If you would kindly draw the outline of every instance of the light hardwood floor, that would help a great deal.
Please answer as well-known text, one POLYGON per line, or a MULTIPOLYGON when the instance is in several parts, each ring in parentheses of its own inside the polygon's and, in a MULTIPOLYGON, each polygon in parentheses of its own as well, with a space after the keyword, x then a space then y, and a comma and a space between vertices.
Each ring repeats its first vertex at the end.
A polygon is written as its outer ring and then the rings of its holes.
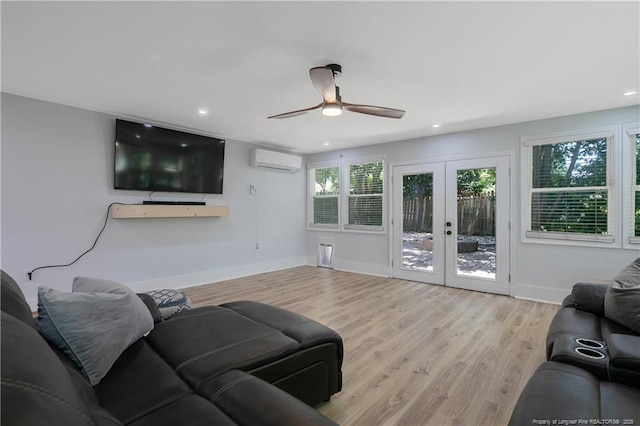
POLYGON ((195 306, 218 304, 235 300, 256 300, 292 310, 322 323, 337 331, 344 339, 343 390, 317 409, 341 425, 505 425, 523 387, 537 366, 544 361, 545 336, 550 322, 559 306, 439 286, 312 267, 298 267, 290 269, 186 289, 195 306))

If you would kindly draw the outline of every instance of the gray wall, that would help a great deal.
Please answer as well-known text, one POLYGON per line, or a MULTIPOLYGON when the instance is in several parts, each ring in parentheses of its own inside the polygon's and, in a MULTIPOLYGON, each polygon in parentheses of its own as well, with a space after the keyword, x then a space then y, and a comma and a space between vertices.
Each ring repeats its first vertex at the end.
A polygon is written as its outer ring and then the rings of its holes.
MULTIPOLYGON (((70 262, 91 246, 104 222, 107 207, 111 202, 139 203, 148 198, 149 192, 113 190, 113 146, 115 138, 115 117, 108 115, 2 93, 1 212, 1 266, 18 281, 28 299, 35 299, 38 286, 43 285, 69 291, 74 275, 98 276, 123 282, 138 290, 153 288, 187 286, 304 264, 306 260, 306 231, 304 214, 306 177, 304 173, 288 174, 249 167, 250 144, 227 139, 223 195, 206 195, 208 205, 229 205, 229 217, 209 218, 136 219, 110 219, 96 248, 71 267, 37 271, 30 282, 23 280, 24 272, 40 266, 70 262), (249 184, 256 184, 257 195, 249 195, 249 184)), ((201 195, 154 193, 154 199, 200 200, 201 195)))
MULTIPOLYGON (((585 130, 640 122, 640 107, 624 108, 535 121, 458 133, 441 135, 407 141, 401 141, 354 149, 316 154, 307 156, 307 163, 334 161, 342 155, 343 161, 379 155, 386 155, 389 176, 393 165, 434 161, 499 153, 511 153, 513 168, 512 178, 513 196, 511 200, 512 220, 512 273, 511 294, 520 297, 559 302, 569 291, 574 282, 582 280, 606 280, 611 278, 621 269, 640 255, 640 250, 630 249, 571 247, 543 244, 521 243, 520 238, 520 137, 526 136, 585 130)), ((335 266, 341 269, 385 275, 391 274, 390 263, 391 246, 389 234, 364 234, 348 232, 312 231, 308 232, 307 249, 311 262, 316 257, 318 237, 335 237, 335 266)))

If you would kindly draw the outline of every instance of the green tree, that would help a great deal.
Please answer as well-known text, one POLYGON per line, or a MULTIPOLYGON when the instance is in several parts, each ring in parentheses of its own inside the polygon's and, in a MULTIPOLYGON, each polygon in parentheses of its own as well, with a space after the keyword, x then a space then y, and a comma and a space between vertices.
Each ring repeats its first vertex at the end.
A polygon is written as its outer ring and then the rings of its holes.
POLYGON ((606 190, 607 180, 607 138, 594 139, 534 146, 532 150, 532 188, 558 188, 558 191, 542 192, 533 192, 532 197, 531 226, 532 230, 541 230, 554 232, 607 233, 607 207, 608 203, 606 190), (583 191, 573 190, 562 191, 562 188, 579 188, 582 187, 603 187, 602 191, 587 190, 583 191))
POLYGON ((403 194, 404 198, 431 198, 433 191, 433 177, 432 173, 421 173, 423 174, 407 175, 403 176, 403 194))
POLYGON ((326 168, 321 168, 315 169, 315 182, 321 187, 321 191, 318 195, 333 195, 338 194, 339 190, 338 183, 338 167, 330 167, 326 168))
POLYGON ((379 162, 354 164, 349 167, 350 173, 350 194, 383 194, 383 162, 379 162))
POLYGON ((349 170, 350 185, 348 203, 349 203, 348 212, 349 212, 348 223, 352 225, 359 225, 382 226, 382 196, 384 187, 383 183, 384 175, 383 169, 384 163, 380 161, 376 162, 355 164, 350 165, 349 170))
POLYGON ((485 195, 489 196, 494 194, 495 190, 495 182, 496 180, 495 169, 491 168, 492 169, 479 169, 459 170, 457 176, 457 189, 459 197, 465 197, 485 195))

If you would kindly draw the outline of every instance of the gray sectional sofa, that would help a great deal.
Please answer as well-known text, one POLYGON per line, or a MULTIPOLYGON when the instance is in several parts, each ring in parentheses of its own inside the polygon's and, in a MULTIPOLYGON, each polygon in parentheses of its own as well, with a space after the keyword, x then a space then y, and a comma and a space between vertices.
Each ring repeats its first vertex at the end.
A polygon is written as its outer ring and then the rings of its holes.
MULTIPOLYGON (((123 350, 104 374, 88 377, 82 355, 77 349, 69 356, 69 348, 63 348, 41 334, 21 291, 13 279, 3 272, 1 287, 1 375, 2 425, 173 425, 227 425, 325 425, 336 424, 310 407, 326 400, 341 389, 342 340, 337 333, 318 323, 295 313, 260 303, 245 301, 184 311, 165 321, 158 322, 150 333, 135 340, 123 350)), ((63 327, 52 309, 48 309, 55 329, 63 327)), ((96 345, 109 341, 106 336, 95 340, 96 345)), ((43 312, 39 312, 38 322, 43 321, 43 312)), ((78 321, 77 327, 82 331, 83 321, 78 321)), ((90 313, 86 315, 86 323, 92 320, 90 313)), ((69 334, 64 332, 62 337, 69 339, 69 334)), ((151 318, 153 305, 149 305, 151 318)))

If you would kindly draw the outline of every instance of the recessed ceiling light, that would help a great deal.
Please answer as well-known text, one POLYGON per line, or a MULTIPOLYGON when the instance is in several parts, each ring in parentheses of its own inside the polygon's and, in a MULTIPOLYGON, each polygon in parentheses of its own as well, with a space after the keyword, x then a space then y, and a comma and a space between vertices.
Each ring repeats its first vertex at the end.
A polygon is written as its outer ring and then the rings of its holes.
POLYGON ((625 96, 631 96, 636 94, 638 92, 636 91, 629 91, 622 94, 625 96))
POLYGON ((323 142, 323 146, 329 146, 332 144, 329 142, 323 142))
POLYGON ((208 114, 208 110, 205 108, 199 108, 197 111, 199 115, 204 116, 208 114))
POLYGON ((438 124, 434 124, 433 123, 432 128, 438 128, 442 125, 438 124))

